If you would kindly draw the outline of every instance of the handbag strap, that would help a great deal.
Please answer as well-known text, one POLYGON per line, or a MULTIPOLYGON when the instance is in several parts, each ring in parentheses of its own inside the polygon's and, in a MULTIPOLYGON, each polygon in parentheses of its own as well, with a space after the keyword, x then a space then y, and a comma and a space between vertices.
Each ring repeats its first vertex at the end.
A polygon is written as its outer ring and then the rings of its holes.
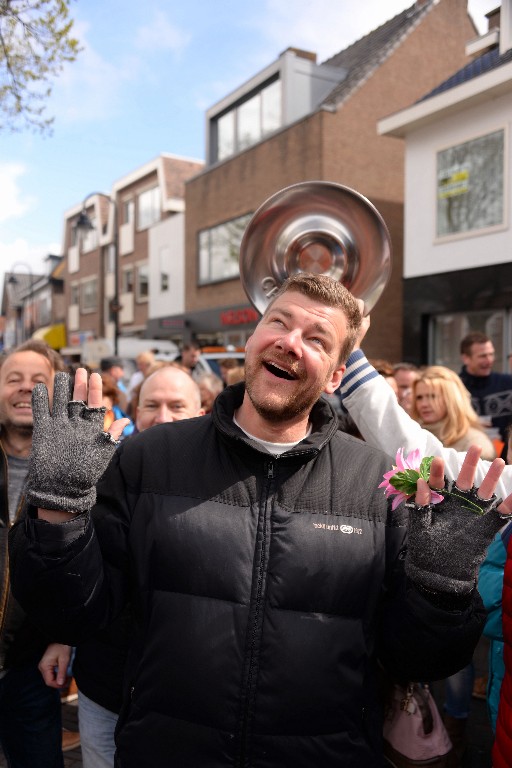
POLYGON ((423 686, 421 683, 409 683, 407 687, 406 697, 401 701, 401 709, 407 711, 407 702, 412 698, 414 699, 421 715, 424 733, 427 735, 431 733, 433 729, 433 718, 430 703, 430 693, 428 685, 423 686))

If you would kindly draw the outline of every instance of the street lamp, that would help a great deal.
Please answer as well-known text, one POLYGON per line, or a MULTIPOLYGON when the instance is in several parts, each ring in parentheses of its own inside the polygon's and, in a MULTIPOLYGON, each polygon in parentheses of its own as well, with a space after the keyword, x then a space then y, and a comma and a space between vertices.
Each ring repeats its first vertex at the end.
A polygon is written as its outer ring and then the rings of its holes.
POLYGON ((113 207, 114 212, 113 233, 114 265, 114 295, 110 303, 110 311, 113 316, 114 322, 114 354, 117 355, 118 351, 119 323, 119 314, 121 307, 119 301, 119 285, 118 262, 119 258, 118 247, 118 209, 115 200, 105 193, 99 192, 89 193, 85 198, 82 205, 82 209, 74 226, 75 230, 79 233, 83 233, 95 229, 95 225, 91 220, 87 213, 86 206, 87 201, 92 197, 97 196, 101 197, 108 201, 113 207))
MULTIPOLYGON (((11 268, 11 273, 8 279, 7 283, 15 286, 19 285, 19 280, 14 273, 16 268, 21 267, 25 268, 28 273, 29 282, 28 291, 28 297, 30 312, 29 311, 28 338, 30 338, 34 332, 33 311, 33 291, 34 277, 30 266, 24 262, 16 262, 11 268)), ((26 340, 25 326, 26 314, 26 306, 25 302, 26 296, 26 292, 24 297, 20 296, 22 302, 22 341, 26 340)), ((16 323, 16 347, 18 344, 18 320, 16 323)))

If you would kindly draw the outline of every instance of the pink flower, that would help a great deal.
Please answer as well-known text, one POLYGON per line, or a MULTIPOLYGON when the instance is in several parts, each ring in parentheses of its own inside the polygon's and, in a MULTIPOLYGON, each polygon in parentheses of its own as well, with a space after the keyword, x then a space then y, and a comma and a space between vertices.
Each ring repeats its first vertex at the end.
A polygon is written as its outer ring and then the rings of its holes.
MULTIPOLYGON (((402 448, 397 451, 394 468, 383 475, 384 481, 377 487, 384 488, 387 499, 393 496, 392 510, 396 509, 401 503, 414 496, 417 490, 417 481, 421 477, 428 482, 430 471, 430 467, 433 457, 426 457, 422 459, 418 449, 411 452, 408 456, 404 458, 404 449, 402 448)), ((435 504, 443 501, 444 496, 431 490, 431 503, 435 504)))

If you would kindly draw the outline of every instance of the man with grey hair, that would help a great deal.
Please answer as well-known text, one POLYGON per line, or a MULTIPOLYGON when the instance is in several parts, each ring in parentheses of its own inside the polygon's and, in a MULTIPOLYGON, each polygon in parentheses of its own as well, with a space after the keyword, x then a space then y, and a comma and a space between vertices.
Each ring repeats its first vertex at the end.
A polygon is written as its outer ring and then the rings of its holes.
POLYGON ((30 340, 14 349, 3 358, 0 370, 0 479, 1 496, 0 517, 0 566, 2 571, 0 605, 0 742, 11 768, 57 768, 63 765, 61 748, 70 749, 79 745, 79 734, 62 730, 60 697, 58 692, 47 689, 38 670, 38 661, 51 638, 40 631, 25 614, 9 591, 9 565, 7 555, 7 536, 10 526, 23 517, 21 501, 29 464, 33 435, 32 390, 37 383, 44 384, 51 397, 55 371, 63 368, 60 356, 42 341, 30 340))

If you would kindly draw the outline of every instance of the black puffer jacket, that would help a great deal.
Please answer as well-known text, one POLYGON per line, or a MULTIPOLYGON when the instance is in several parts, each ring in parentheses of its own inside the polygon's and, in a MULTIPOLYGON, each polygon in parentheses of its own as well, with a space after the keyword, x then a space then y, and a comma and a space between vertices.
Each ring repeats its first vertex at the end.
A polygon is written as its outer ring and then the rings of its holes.
POLYGON ((218 399, 213 415, 152 428, 121 447, 100 484, 95 533, 86 514, 58 527, 30 519, 27 526, 19 526, 12 539, 14 589, 23 603, 43 623, 51 616, 59 638, 73 644, 91 628, 107 624, 130 596, 135 610, 136 629, 127 678, 130 694, 122 711, 117 737, 119 765, 123 768, 222 768, 229 766, 263 768, 349 768, 373 768, 382 765, 380 741, 381 719, 376 690, 377 658, 394 674, 415 679, 445 676, 469 662, 484 619, 478 598, 464 613, 435 609, 406 582, 403 570, 404 528, 391 516, 379 483, 390 462, 385 455, 339 432, 331 406, 321 401, 313 408, 313 433, 294 449, 276 459, 256 449, 232 422, 232 415, 242 398, 243 387, 228 388, 218 399))

